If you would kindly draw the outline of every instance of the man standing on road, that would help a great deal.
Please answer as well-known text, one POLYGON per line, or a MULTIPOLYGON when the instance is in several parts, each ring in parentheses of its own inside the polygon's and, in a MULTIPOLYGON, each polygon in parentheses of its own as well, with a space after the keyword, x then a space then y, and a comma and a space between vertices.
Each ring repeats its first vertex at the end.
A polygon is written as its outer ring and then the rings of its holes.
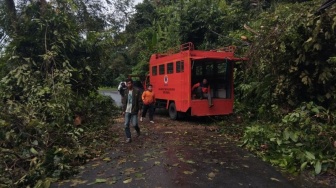
POLYGON ((140 134, 140 129, 138 125, 138 113, 141 106, 141 100, 142 102, 140 90, 134 87, 133 86, 133 80, 129 78, 129 79, 126 80, 127 89, 125 92, 125 97, 123 98, 122 105, 122 113, 125 117, 125 124, 126 143, 130 143, 132 140, 131 141, 130 121, 137 133, 137 138, 140 134))
POLYGON ((146 115, 148 109, 149 111, 149 117, 150 123, 154 123, 153 118, 155 107, 155 96, 153 91, 152 90, 152 86, 150 83, 147 87, 147 90, 143 92, 142 97, 143 104, 142 113, 142 117, 141 115, 140 120, 141 122, 146 115))

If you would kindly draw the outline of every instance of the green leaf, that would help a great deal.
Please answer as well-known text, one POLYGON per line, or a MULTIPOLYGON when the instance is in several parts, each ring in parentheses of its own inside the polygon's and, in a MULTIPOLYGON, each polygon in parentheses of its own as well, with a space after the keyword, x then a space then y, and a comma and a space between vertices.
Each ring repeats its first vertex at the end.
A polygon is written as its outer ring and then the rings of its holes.
POLYGON ((294 144, 298 147, 300 147, 304 145, 305 144, 299 143, 294 144))
POLYGON ((312 112, 319 113, 319 109, 315 107, 316 108, 311 109, 312 112))
POLYGON ((292 141, 297 142, 298 140, 298 134, 296 131, 295 133, 291 132, 290 135, 289 135, 292 141))
POLYGON ((276 141, 279 146, 282 144, 282 141, 279 137, 276 141))
POLYGON ((283 136, 284 140, 288 140, 290 136, 289 132, 286 128, 284 132, 283 131, 283 136))
POLYGON ((143 174, 141 173, 136 173, 135 176, 137 178, 142 178, 143 176, 143 174))
POLYGON ((307 151, 305 151, 305 152, 307 159, 312 160, 316 159, 315 158, 314 154, 311 153, 307 151))
POLYGON ((301 171, 305 169, 307 165, 308 162, 307 161, 303 163, 302 163, 300 167, 301 171))
POLYGON ((104 179, 99 179, 99 178, 95 180, 95 183, 104 183, 108 180, 104 179))
POLYGON ((315 164, 315 174, 320 174, 322 167, 321 162, 318 160, 315 164))
POLYGON ((91 72, 91 68, 88 66, 86 66, 85 69, 86 70, 90 72, 91 72))
POLYGON ((38 153, 38 151, 37 151, 32 147, 30 150, 30 152, 34 154, 35 155, 39 154, 38 153))

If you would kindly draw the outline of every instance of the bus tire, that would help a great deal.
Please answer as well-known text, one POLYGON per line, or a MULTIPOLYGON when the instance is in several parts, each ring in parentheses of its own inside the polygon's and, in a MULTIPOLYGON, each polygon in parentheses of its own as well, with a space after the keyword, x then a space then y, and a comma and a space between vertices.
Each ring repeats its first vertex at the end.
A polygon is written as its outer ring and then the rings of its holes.
POLYGON ((176 120, 178 116, 178 115, 175 104, 173 101, 172 103, 170 103, 168 110, 170 118, 173 120, 176 120))

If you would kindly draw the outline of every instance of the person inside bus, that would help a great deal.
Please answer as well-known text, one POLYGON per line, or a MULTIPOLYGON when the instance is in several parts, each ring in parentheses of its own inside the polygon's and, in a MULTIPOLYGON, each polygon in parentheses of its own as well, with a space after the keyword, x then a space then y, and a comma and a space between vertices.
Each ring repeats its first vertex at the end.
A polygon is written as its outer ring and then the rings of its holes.
POLYGON ((208 94, 210 90, 210 86, 207 80, 208 79, 203 79, 203 81, 197 83, 192 86, 192 91, 195 96, 196 94, 196 98, 200 99, 207 98, 208 96, 208 94))
POLYGON ((203 81, 197 83, 192 86, 192 90, 193 96, 196 95, 196 98, 200 99, 207 98, 209 103, 209 107, 211 107, 213 106, 212 102, 210 86, 207 80, 208 79, 203 79, 203 81))
POLYGON ((140 117, 140 121, 142 121, 145 117, 148 110, 149 110, 149 117, 150 123, 154 123, 153 118, 155 107, 155 101, 156 103, 154 92, 152 90, 152 86, 150 83, 147 87, 147 90, 143 92, 142 97, 143 105, 142 112, 142 116, 140 117))

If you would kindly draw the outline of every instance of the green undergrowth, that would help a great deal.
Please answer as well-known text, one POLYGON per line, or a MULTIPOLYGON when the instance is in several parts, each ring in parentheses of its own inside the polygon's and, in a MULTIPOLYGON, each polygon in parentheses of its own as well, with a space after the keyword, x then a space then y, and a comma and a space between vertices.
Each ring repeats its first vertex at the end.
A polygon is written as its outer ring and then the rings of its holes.
POLYGON ((323 108, 312 103, 303 103, 300 107, 282 117, 281 121, 275 123, 255 121, 247 126, 241 139, 242 143, 242 146, 255 153, 265 161, 269 162, 274 165, 279 167, 290 173, 297 174, 305 170, 310 170, 316 174, 336 172, 336 137, 335 114, 323 108))
POLYGON ((78 96, 74 98, 67 94, 67 97, 58 95, 57 100, 53 100, 55 93, 51 94, 50 98, 41 103, 41 99, 34 101, 33 97, 25 101, 19 100, 7 100, 5 104, 0 107, 0 162, 0 187, 24 187, 28 186, 43 187, 49 187, 50 183, 59 179, 64 179, 78 172, 77 167, 90 159, 100 155, 106 147, 106 142, 111 135, 108 130, 112 122, 112 118, 118 111, 110 97, 106 97, 94 92, 84 98, 78 96), (80 117, 80 123, 76 122, 76 117, 80 117))

